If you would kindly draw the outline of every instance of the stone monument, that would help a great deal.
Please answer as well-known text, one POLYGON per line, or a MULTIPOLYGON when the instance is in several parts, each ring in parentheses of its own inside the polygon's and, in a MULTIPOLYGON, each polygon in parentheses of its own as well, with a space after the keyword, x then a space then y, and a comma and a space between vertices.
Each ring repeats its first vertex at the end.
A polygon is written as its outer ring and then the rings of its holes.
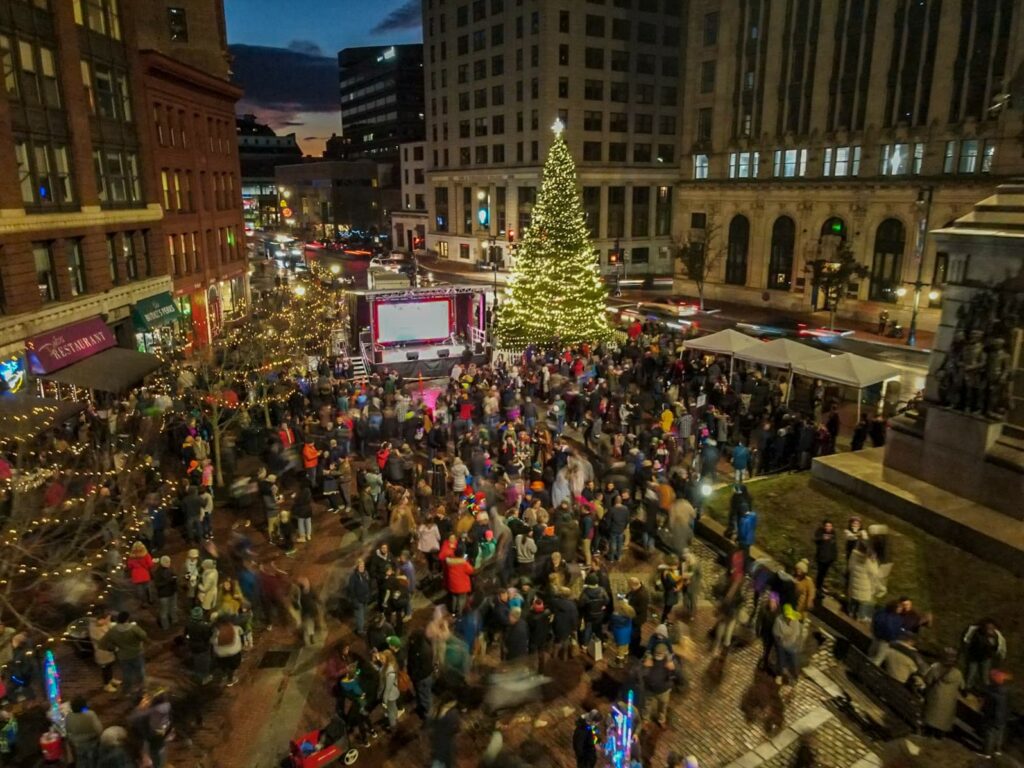
POLYGON ((923 406, 918 411, 892 418, 885 448, 884 465, 1019 520, 1024 520, 1024 364, 1021 347, 1024 336, 1024 183, 1001 185, 993 196, 976 204, 974 210, 945 228, 933 231, 938 252, 948 254, 947 282, 943 292, 942 317, 934 344, 923 406))

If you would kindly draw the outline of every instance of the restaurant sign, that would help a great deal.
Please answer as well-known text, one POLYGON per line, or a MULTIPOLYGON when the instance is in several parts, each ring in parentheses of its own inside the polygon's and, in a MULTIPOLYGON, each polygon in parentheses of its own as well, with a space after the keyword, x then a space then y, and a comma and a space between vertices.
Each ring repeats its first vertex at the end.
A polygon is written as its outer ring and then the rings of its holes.
POLYGON ((113 331, 98 317, 59 328, 26 340, 26 352, 31 373, 39 375, 52 373, 99 352, 117 346, 113 331))

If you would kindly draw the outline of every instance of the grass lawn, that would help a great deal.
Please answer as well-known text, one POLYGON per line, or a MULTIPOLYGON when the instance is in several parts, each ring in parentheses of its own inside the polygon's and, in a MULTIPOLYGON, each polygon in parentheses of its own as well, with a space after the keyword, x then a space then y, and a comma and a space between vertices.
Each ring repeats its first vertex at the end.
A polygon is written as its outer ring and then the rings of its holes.
MULTIPOLYGON (((913 526, 804 473, 778 475, 747 483, 759 516, 756 543, 788 567, 804 556, 813 564, 813 532, 823 519, 830 519, 840 534, 850 516, 861 516, 865 526, 881 522, 889 527, 893 566, 888 583, 888 595, 894 598, 905 594, 913 599, 918 610, 934 612, 934 625, 923 633, 922 647, 933 651, 945 646, 957 647, 964 629, 979 618, 989 616, 996 620, 1007 640, 1009 667, 1018 681, 1024 680, 1024 612, 1022 608, 1023 580, 913 526)), ((726 524, 731 489, 727 487, 716 492, 705 509, 713 519, 726 524)), ((834 594, 843 593, 845 569, 838 563, 830 574, 829 585, 834 594)), ((843 555, 843 542, 840 537, 840 560, 843 555)))

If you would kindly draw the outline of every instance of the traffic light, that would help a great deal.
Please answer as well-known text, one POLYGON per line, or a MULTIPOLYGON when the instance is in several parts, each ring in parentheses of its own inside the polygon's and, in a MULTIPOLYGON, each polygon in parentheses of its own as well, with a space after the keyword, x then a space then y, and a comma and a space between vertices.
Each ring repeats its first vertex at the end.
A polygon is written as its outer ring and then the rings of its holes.
POLYGON ((515 244, 515 238, 516 234, 514 229, 509 229, 507 233, 507 241, 511 244, 515 244))

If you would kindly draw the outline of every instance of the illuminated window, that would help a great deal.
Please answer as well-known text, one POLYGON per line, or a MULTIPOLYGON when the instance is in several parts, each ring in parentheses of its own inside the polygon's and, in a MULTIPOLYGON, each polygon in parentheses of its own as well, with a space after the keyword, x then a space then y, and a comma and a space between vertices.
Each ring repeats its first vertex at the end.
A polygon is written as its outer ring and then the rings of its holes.
POLYGON ((167 7, 168 32, 171 42, 188 42, 189 38, 188 31, 187 13, 185 8, 177 7, 167 7))

